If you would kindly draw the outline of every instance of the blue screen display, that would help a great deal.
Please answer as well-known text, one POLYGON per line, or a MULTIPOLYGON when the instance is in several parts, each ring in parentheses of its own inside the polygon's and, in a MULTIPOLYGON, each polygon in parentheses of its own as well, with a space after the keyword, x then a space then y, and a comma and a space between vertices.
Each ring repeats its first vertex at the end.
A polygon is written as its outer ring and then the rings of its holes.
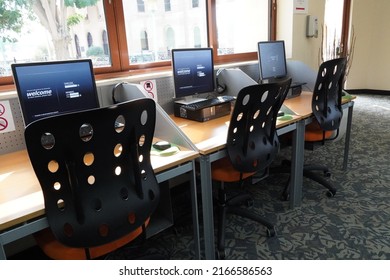
POLYGON ((176 98, 180 98, 201 93, 212 92, 214 91, 214 74, 213 53, 211 48, 197 48, 193 49, 172 49, 172 61, 175 95, 176 98))
POLYGON ((76 61, 66 61, 38 63, 13 64, 12 69, 22 111, 25 125, 38 119, 63 113, 85 110, 99 107, 95 82, 91 60, 78 60, 76 61))

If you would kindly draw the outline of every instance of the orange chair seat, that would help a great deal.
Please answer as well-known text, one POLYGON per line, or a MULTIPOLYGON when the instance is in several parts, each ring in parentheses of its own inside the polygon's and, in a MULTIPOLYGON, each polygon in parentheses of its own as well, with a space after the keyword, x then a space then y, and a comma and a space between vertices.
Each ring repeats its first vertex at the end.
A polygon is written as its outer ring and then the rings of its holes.
MULTIPOLYGON (((320 127, 317 121, 313 121, 313 122, 307 125, 305 129, 305 141, 311 142, 315 142, 322 141, 324 137, 323 131, 320 127)), ((325 131, 325 139, 327 139, 331 138, 334 132, 335 131, 325 131)))
MULTIPOLYGON (((70 247, 64 245, 57 240, 50 229, 51 228, 47 228, 38 232, 33 235, 38 245, 47 256, 53 259, 70 260, 83 260, 87 259, 84 248, 80 248, 70 247)), ((109 243, 99 246, 89 248, 90 258, 95 259, 111 252, 125 245, 133 240, 139 236, 142 232, 142 225, 135 230, 123 237, 119 239, 109 243)), ((149 222, 150 218, 145 222, 145 227, 149 222)))
MULTIPOLYGON (((237 171, 232 165, 228 157, 226 157, 212 163, 212 178, 217 181, 226 182, 235 182, 240 181, 240 172, 237 171)), ((245 179, 255 174, 255 172, 250 172, 252 173, 243 173, 242 175, 242 179, 245 179)))

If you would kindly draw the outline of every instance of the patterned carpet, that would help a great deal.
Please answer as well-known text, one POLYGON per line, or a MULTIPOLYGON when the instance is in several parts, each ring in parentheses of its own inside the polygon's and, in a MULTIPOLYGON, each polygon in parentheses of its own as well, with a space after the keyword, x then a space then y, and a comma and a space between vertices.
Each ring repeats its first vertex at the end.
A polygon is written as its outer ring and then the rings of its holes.
MULTIPOLYGON (((241 217, 229 215, 226 242, 226 259, 373 259, 390 259, 390 170, 389 166, 390 148, 390 96, 362 95, 357 96, 354 108, 349 164, 347 172, 342 170, 342 161, 344 140, 329 142, 318 150, 305 152, 305 162, 315 162, 327 164, 332 172, 331 180, 337 185, 337 194, 332 198, 327 197, 324 188, 308 179, 304 179, 303 199, 301 207, 291 210, 287 202, 280 199, 287 176, 283 175, 273 175, 249 188, 255 197, 253 212, 265 215, 276 224, 277 236, 268 238, 264 227, 241 217)), ((146 253, 157 253, 172 259, 194 259, 192 232, 189 220, 183 219, 188 222, 178 222, 172 230, 168 230, 146 241, 146 253)), ((111 258, 131 258, 131 249, 123 249, 111 258)), ((278 160, 289 157, 289 149, 282 149, 278 160)), ((179 205, 176 211, 182 214, 183 210, 179 205)))
MULTIPOLYGON (((332 198, 328 198, 324 188, 308 179, 304 179, 303 197, 302 206, 291 210, 287 202, 280 199, 287 175, 273 175, 248 188, 254 195, 253 211, 266 216, 276 225, 277 235, 271 238, 267 237, 265 227, 241 217, 229 215, 226 242, 226 259, 278 259, 298 260, 309 259, 390 259, 390 170, 389 166, 390 148, 390 96, 380 96, 359 94, 355 102, 352 129, 351 144, 348 171, 342 170, 344 140, 332 142, 314 151, 305 151, 305 162, 315 162, 327 164, 331 168, 332 175, 331 180, 337 185, 337 194, 332 198)), ((120 250, 108 256, 109 259, 130 259, 144 254, 145 258, 194 259, 192 230, 188 197, 186 192, 174 193, 174 202, 175 226, 147 240, 140 246, 131 246, 120 250)), ((276 163, 285 158, 290 158, 289 149, 282 149, 276 163)))

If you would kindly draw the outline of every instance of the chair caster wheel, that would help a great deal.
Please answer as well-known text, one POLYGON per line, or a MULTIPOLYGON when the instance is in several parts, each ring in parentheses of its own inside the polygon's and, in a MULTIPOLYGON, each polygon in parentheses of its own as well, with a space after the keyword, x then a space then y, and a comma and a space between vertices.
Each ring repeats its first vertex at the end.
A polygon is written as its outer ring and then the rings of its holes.
POLYGON ((224 249, 222 250, 217 250, 216 252, 216 256, 217 260, 224 260, 226 255, 225 256, 225 251, 224 249))
POLYGON ((331 173, 329 171, 325 171, 324 174, 324 175, 326 178, 330 178, 331 177, 331 173))
POLYGON ((289 201, 289 194, 286 192, 284 192, 281 197, 281 200, 284 201, 289 201))
POLYGON ((328 190, 326 193, 326 195, 330 198, 334 197, 336 193, 336 190, 328 190))
POLYGON ((271 227, 273 228, 267 228, 267 236, 269 237, 273 237, 277 234, 276 233, 275 227, 271 227))
POLYGON ((250 199, 246 201, 247 208, 248 207, 252 207, 254 204, 254 200, 252 199, 250 199))

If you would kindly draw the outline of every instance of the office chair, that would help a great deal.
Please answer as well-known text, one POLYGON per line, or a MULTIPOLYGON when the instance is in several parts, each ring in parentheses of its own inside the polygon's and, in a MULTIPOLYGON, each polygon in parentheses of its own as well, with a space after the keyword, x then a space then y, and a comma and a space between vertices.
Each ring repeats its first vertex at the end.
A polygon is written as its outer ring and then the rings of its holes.
POLYGON ((145 233, 145 228, 159 201, 159 187, 150 162, 150 150, 154 133, 156 108, 153 100, 145 98, 118 104, 111 107, 101 108, 45 118, 34 122, 26 127, 25 138, 29 156, 43 192, 46 216, 49 224, 49 228, 35 234, 37 243, 48 257, 55 259, 93 259, 102 257, 145 233))
MULTIPOLYGON (((319 146, 324 145, 326 140, 334 140, 338 135, 343 112, 341 105, 342 93, 346 63, 346 58, 339 58, 327 61, 321 64, 319 68, 316 81, 313 92, 312 103, 312 110, 315 117, 312 123, 306 126, 305 131, 305 149, 312 150, 319 146)), ((333 197, 336 193, 336 187, 325 178, 331 175, 327 166, 312 164, 304 164, 303 176, 317 182, 327 188, 327 197, 333 197)), ((287 201, 289 190, 289 183, 283 193, 283 198, 287 201)), ((284 171, 289 172, 289 169, 284 171)))
POLYGON ((276 232, 273 224, 266 219, 241 206, 242 202, 250 204, 252 198, 250 194, 245 192, 233 193, 229 193, 225 188, 225 183, 238 183, 241 189, 244 185, 244 181, 259 172, 263 172, 271 163, 279 150, 279 142, 276 130, 276 126, 277 114, 287 94, 291 79, 283 81, 284 82, 248 86, 240 90, 237 97, 229 125, 226 146, 228 156, 212 163, 212 179, 221 183, 218 190, 218 233, 217 256, 220 260, 225 257, 225 235, 226 213, 233 213, 253 220, 266 226, 268 236, 274 236, 276 232))

